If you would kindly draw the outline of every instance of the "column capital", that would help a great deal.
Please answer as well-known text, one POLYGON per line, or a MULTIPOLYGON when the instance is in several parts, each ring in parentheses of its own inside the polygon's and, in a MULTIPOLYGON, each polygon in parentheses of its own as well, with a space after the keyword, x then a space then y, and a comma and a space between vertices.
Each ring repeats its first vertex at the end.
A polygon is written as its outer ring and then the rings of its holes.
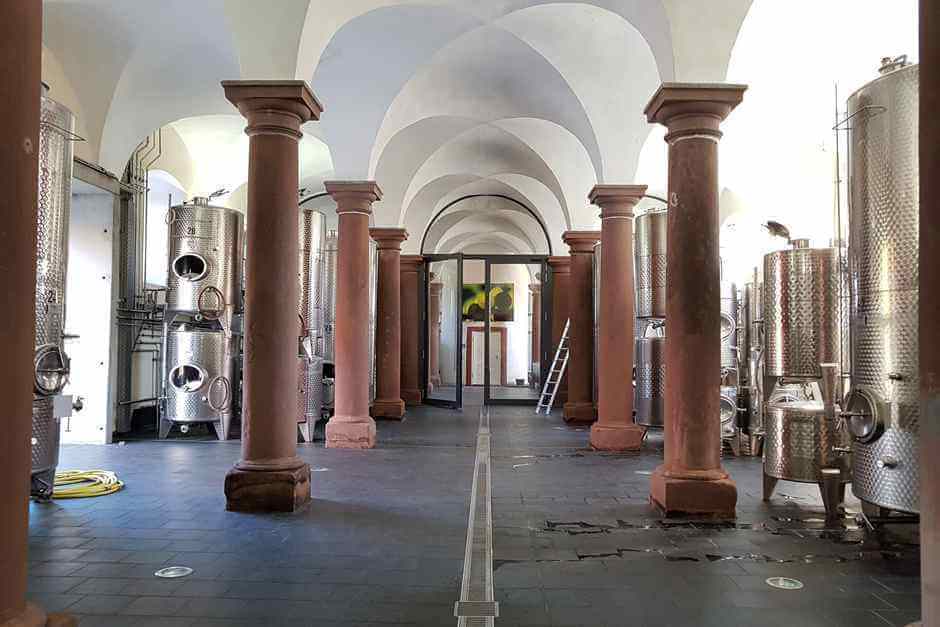
POLYGON ((554 274, 570 274, 570 264, 571 260, 570 256, 552 256, 547 259, 548 266, 550 266, 554 274))
POLYGON ((671 142, 690 137, 704 137, 716 140, 722 137, 718 126, 742 100, 747 85, 722 83, 667 83, 662 84, 653 96, 644 110, 648 122, 663 124, 669 129, 665 140, 671 142))
POLYGON ((562 239, 569 247, 571 254, 585 254, 592 253, 596 243, 600 241, 601 235, 601 231, 566 231, 563 235, 562 239))
POLYGON ((301 136, 300 126, 304 123, 313 120, 318 120, 324 109, 305 81, 299 80, 227 80, 221 82, 226 99, 235 105, 248 122, 246 132, 249 136, 262 134, 285 135, 299 140, 301 136))
POLYGON ((404 228, 394 227, 373 227, 369 229, 370 236, 377 244, 378 250, 401 250, 401 243, 408 239, 408 233, 404 228))
POLYGON ((423 264, 425 259, 420 255, 401 255, 400 260, 401 272, 418 272, 423 264))
POLYGON ((348 213, 363 213, 370 216, 372 210, 371 205, 382 198, 382 191, 375 181, 328 181, 324 183, 327 192, 337 202, 337 214, 348 213))
POLYGON ((601 208, 601 219, 612 218, 630 218, 634 217, 633 208, 645 194, 648 186, 642 185, 631 185, 599 184, 594 187, 589 194, 589 202, 601 208))
POLYGON ((541 284, 530 284, 529 287, 530 291, 534 294, 539 294, 541 291, 541 284))

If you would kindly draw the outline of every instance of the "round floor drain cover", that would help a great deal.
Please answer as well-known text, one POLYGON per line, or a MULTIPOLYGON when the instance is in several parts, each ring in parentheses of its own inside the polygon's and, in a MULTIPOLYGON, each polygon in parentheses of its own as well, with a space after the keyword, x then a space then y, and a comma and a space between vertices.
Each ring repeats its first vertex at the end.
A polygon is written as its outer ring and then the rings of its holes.
POLYGON ((171 566, 159 570, 154 573, 156 577, 167 578, 176 578, 188 576, 193 572, 193 569, 185 566, 171 566))
POLYGON ((803 588, 804 584, 800 581, 795 579, 784 577, 773 577, 766 579, 766 583, 770 586, 775 588, 787 590, 798 590, 803 588))

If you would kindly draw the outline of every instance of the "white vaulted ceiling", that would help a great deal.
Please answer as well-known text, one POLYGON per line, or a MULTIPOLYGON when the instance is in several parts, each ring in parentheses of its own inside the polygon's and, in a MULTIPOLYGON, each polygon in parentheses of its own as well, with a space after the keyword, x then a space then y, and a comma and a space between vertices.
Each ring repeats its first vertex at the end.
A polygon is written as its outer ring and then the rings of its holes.
POLYGON ((658 172, 643 159, 661 159, 662 150, 650 148, 642 108, 661 81, 723 81, 734 42, 752 0, 722 0, 720 8, 700 0, 591 0, 563 2, 540 0, 427 0, 406 3, 394 0, 286 0, 264 3, 251 0, 46 0, 44 7, 44 74, 52 84, 52 95, 75 110, 88 137, 85 155, 119 174, 136 145, 153 130, 168 126, 181 141, 180 160, 191 160, 185 175, 193 194, 242 185, 247 174, 247 142, 241 134, 242 121, 222 95, 221 79, 298 78, 309 81, 325 108, 321 122, 307 125, 301 149, 301 179, 311 194, 321 190, 323 179, 375 179, 386 195, 375 207, 374 224, 406 226, 411 235, 404 250, 416 253, 434 215, 442 216, 427 236, 425 252, 477 251, 489 246, 498 252, 561 252, 561 235, 566 229, 597 227, 597 210, 588 206, 587 194, 595 183, 639 183, 636 170, 658 172))

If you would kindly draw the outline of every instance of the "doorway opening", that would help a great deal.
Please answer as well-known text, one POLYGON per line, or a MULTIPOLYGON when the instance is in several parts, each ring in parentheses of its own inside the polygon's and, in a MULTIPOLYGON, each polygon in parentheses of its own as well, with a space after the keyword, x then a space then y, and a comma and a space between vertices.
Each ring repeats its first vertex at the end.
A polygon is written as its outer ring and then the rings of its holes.
POLYGON ((424 336, 423 365, 425 400, 430 404, 461 408, 466 397, 469 403, 535 405, 550 366, 551 336, 541 330, 551 330, 551 277, 546 255, 426 255, 424 278, 424 336))

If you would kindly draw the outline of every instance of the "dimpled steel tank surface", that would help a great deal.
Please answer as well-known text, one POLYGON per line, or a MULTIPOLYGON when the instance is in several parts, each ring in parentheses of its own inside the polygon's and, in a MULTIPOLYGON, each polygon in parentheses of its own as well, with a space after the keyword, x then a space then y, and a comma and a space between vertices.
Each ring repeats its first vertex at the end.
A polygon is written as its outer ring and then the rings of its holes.
POLYGON ((846 400, 846 413, 855 441, 853 491, 863 502, 876 506, 909 512, 919 512, 918 438, 920 415, 918 392, 918 219, 918 65, 909 65, 898 69, 884 68, 883 75, 858 90, 848 98, 849 138, 850 270, 853 278, 852 313, 853 390, 846 400))
POLYGON ((31 494, 45 498, 51 496, 59 454, 59 421, 55 413, 55 397, 60 395, 69 378, 69 360, 64 350, 65 305, 73 154, 74 116, 66 107, 43 95, 41 102, 39 145, 39 163, 36 265, 34 388, 32 415, 32 449, 31 494))

